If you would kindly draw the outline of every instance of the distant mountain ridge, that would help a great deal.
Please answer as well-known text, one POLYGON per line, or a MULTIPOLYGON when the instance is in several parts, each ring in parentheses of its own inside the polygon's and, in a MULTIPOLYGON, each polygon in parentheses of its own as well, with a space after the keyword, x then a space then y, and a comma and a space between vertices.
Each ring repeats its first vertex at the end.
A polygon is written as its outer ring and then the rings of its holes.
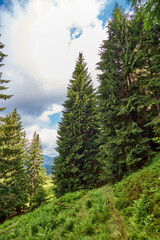
POLYGON ((43 155, 44 159, 44 161, 43 165, 46 169, 47 175, 51 174, 51 168, 54 164, 54 157, 46 156, 48 155, 43 155))

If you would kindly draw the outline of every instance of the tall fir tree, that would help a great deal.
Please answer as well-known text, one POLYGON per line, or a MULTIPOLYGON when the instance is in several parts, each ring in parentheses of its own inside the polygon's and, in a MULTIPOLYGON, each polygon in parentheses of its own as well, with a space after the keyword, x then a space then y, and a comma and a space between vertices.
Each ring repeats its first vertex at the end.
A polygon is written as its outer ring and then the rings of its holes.
POLYGON ((91 78, 85 63, 82 53, 80 53, 73 73, 72 78, 68 87, 67 98, 63 105, 64 108, 63 113, 63 117, 61 123, 59 123, 58 137, 57 146, 58 144, 57 150, 59 155, 54 161, 53 172, 54 178, 55 190, 57 195, 62 195, 68 192, 76 191, 76 190, 95 187, 99 183, 100 164, 97 160, 98 144, 97 140, 99 131, 98 127, 97 106, 96 100, 91 78))
POLYGON ((27 166, 28 184, 28 191, 31 201, 32 196, 36 194, 37 189, 44 183, 44 178, 43 178, 41 173, 43 172, 43 155, 42 146, 39 134, 35 132, 34 133, 33 138, 28 148, 28 159, 26 164, 27 166))
MULTIPOLYGON (((152 151, 157 151, 160 141, 160 94, 159 96, 160 89, 160 85, 159 81, 160 77, 160 40, 159 42, 160 36, 160 28, 159 24, 152 24, 149 29, 144 28, 145 21, 144 17, 138 9, 136 8, 130 24, 129 33, 129 42, 127 47, 125 67, 126 69, 126 74, 130 73, 129 74, 131 81, 131 85, 134 90, 134 95, 132 89, 133 100, 136 94, 136 111, 133 111, 135 114, 136 121, 143 131, 143 135, 147 140, 152 151)), ((149 151, 147 157, 149 156, 149 151)))
POLYGON ((3 120, 3 123, 1 129, 1 134, 3 138, 1 143, 2 147, 2 151, 0 153, 0 160, 1 158, 0 167, 0 182, 1 186, 0 191, 0 218, 5 217, 11 214, 14 209, 19 213, 26 202, 26 172, 24 167, 25 165, 25 161, 24 142, 25 134, 22 126, 21 119, 20 115, 18 114, 16 108, 12 113, 7 115, 3 120))
POLYGON ((102 71, 99 75, 100 86, 99 87, 99 100, 102 124, 102 136, 100 139, 101 144, 99 157, 104 164, 105 176, 106 181, 117 180, 121 179, 124 175, 136 170, 144 164, 147 159, 147 155, 149 155, 149 144, 147 139, 143 134, 143 124, 141 124, 139 109, 140 109, 140 102, 144 100, 143 95, 140 91, 140 87, 136 76, 136 68, 139 63, 140 56, 136 54, 137 50, 137 39, 134 39, 131 31, 133 26, 131 23, 133 18, 129 18, 124 14, 122 9, 116 4, 112 17, 108 24, 108 39, 103 42, 100 55, 101 60, 98 64, 98 69, 102 71))
MULTIPOLYGON (((157 151, 160 143, 160 85, 160 43, 159 38, 160 40, 160 25, 156 23, 156 24, 152 25, 149 30, 144 30, 143 26, 142 24, 141 30, 141 34, 138 35, 139 40, 138 41, 137 55, 141 56, 141 60, 139 63, 137 70, 140 74, 137 74, 137 81, 139 84, 141 93, 143 94, 143 104, 141 101, 141 113, 145 121, 143 122, 145 135, 146 135, 150 142, 150 145, 154 151, 157 151)), ((135 20, 136 24, 140 21, 140 18, 143 19, 138 13, 135 20)))

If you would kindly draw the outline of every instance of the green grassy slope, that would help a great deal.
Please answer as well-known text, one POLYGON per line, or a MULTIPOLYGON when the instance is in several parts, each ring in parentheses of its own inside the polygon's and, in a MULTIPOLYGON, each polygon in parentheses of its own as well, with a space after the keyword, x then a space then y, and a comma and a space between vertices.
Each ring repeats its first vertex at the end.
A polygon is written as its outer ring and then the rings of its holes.
POLYGON ((130 233, 130 239, 152 239, 156 240, 156 239, 160 240, 160 154, 153 159, 153 161, 151 165, 143 169, 136 172, 114 186, 114 193, 116 198, 115 202, 117 209, 122 211, 128 223, 128 230, 130 233))
POLYGON ((151 165, 133 174, 114 186, 107 185, 100 188, 89 191, 81 191, 67 194, 57 200, 53 195, 51 201, 47 204, 43 205, 37 209, 24 215, 18 216, 0 225, 0 240, 14 239, 19 240, 25 239, 30 240, 48 240, 56 240, 60 239, 75 240, 115 240, 126 239, 141 240, 160 239, 160 156, 157 156, 151 165))

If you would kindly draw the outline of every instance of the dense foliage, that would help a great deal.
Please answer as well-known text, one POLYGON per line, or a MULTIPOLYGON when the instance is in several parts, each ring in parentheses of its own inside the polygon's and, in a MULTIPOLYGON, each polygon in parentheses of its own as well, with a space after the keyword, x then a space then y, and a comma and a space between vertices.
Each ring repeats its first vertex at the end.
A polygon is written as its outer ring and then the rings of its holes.
POLYGON ((144 27, 145 29, 149 29, 156 23, 160 24, 160 1, 158 0, 146 0, 145 2, 142 0, 127 0, 127 2, 131 2, 133 7, 138 8, 140 13, 144 18, 144 27))
POLYGON ((129 16, 123 13, 123 10, 116 5, 112 17, 109 21, 107 29, 108 39, 103 41, 101 48, 100 56, 101 60, 98 64, 98 69, 102 71, 99 75, 100 86, 98 90, 102 132, 100 139, 101 146, 100 147, 99 157, 104 164, 104 180, 109 181, 115 181, 122 178, 125 175, 137 170, 147 163, 149 163, 150 157, 158 149, 160 117, 159 112, 159 80, 160 76, 159 55, 159 33, 160 28, 157 24, 148 31, 143 31, 143 18, 137 15, 129 16))

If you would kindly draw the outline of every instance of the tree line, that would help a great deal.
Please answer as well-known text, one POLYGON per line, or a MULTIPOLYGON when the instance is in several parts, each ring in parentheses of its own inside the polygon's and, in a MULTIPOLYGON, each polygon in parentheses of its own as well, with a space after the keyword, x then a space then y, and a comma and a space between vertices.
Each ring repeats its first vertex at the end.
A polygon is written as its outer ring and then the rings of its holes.
MULTIPOLYGON (((12 112, 8 114, 4 117, 0 116, 0 220, 5 218, 9 216, 14 212, 19 214, 21 211, 21 209, 26 207, 26 204, 29 204, 31 208, 33 208, 42 201, 44 200, 45 196, 43 185, 45 180, 46 172, 42 165, 43 163, 43 157, 41 140, 39 134, 35 132, 31 141, 26 138, 26 134, 22 125, 21 117, 16 108, 12 112), (41 197, 40 201, 37 199, 41 197)), ((10 81, 2 79, 2 71, 0 74, 0 99, 6 100, 12 97, 12 95, 3 94, 3 91, 7 89, 6 85, 10 81)), ((6 56, 2 51, 5 45, 0 42, 0 67, 4 66, 3 61, 6 56)), ((0 113, 6 109, 1 106, 0 113)))
POLYGON ((160 30, 159 21, 155 20, 156 14, 151 20, 151 11, 145 16, 146 9, 152 8, 155 12, 158 7, 153 4, 152 6, 147 2, 144 6, 138 5, 138 1, 133 1, 134 9, 133 13, 126 13, 116 3, 112 16, 109 20, 107 26, 107 39, 103 41, 100 47, 100 60, 97 64, 97 69, 101 71, 98 75, 99 85, 97 92, 93 88, 93 84, 82 53, 79 54, 72 77, 68 86, 67 98, 63 105, 63 120, 59 123, 57 149, 58 155, 54 162, 53 171, 53 178, 55 185, 54 189, 58 197, 67 192, 83 189, 89 189, 110 182, 119 181, 125 176, 130 174, 150 163, 152 158, 160 149, 160 30))
MULTIPOLYGON (((22 126, 21 117, 17 112, 16 107, 13 112, 2 118, 0 122, 0 219, 3 219, 9 216, 15 212, 19 214, 22 208, 25 208, 26 203, 28 203, 33 207, 35 206, 37 194, 41 196, 43 202, 44 193, 42 185, 45 179, 45 170, 42 166, 43 161, 42 148, 40 138, 38 133, 34 133, 32 141, 30 142, 26 139, 25 132, 22 126)), ((0 80, 1 85, 2 84, 7 82, 3 80, 0 80)), ((2 95, 6 98, 10 96, 2 95)), ((2 86, 1 89, 5 89, 2 86)))
MULTIPOLYGON (((134 13, 126 13, 116 3, 112 16, 109 20, 107 26, 107 38, 102 43, 100 47, 100 60, 97 64, 99 85, 98 90, 94 90, 92 80, 82 53, 79 53, 71 79, 69 83, 66 99, 63 105, 63 116, 58 129, 57 151, 58 155, 54 161, 53 172, 54 190, 57 196, 70 192, 82 189, 91 189, 106 183, 118 181, 142 167, 150 163, 152 158, 160 149, 160 29, 159 22, 155 20, 155 16, 148 26, 148 18, 144 16, 145 10, 149 5, 141 6, 136 3, 140 1, 133 1, 134 9, 134 13)), ((13 112, 0 119, 0 219, 9 215, 14 211, 20 212, 27 202, 34 206, 37 196, 43 200, 44 194, 43 187, 44 177, 44 170, 42 167, 43 158, 41 141, 38 133, 35 132, 32 141, 29 143, 22 125, 21 117, 16 108, 13 112)), ((2 72, 0 75, 0 92, 6 89, 5 85, 10 81, 2 80, 2 72)), ((2 52, 4 45, 0 42, 0 68, 5 56, 2 52)), ((0 94, 0 99, 6 100, 11 97, 10 95, 0 94)), ((150 8, 155 9, 155 4, 150 8)), ((5 108, 0 108, 2 112, 5 108)))

